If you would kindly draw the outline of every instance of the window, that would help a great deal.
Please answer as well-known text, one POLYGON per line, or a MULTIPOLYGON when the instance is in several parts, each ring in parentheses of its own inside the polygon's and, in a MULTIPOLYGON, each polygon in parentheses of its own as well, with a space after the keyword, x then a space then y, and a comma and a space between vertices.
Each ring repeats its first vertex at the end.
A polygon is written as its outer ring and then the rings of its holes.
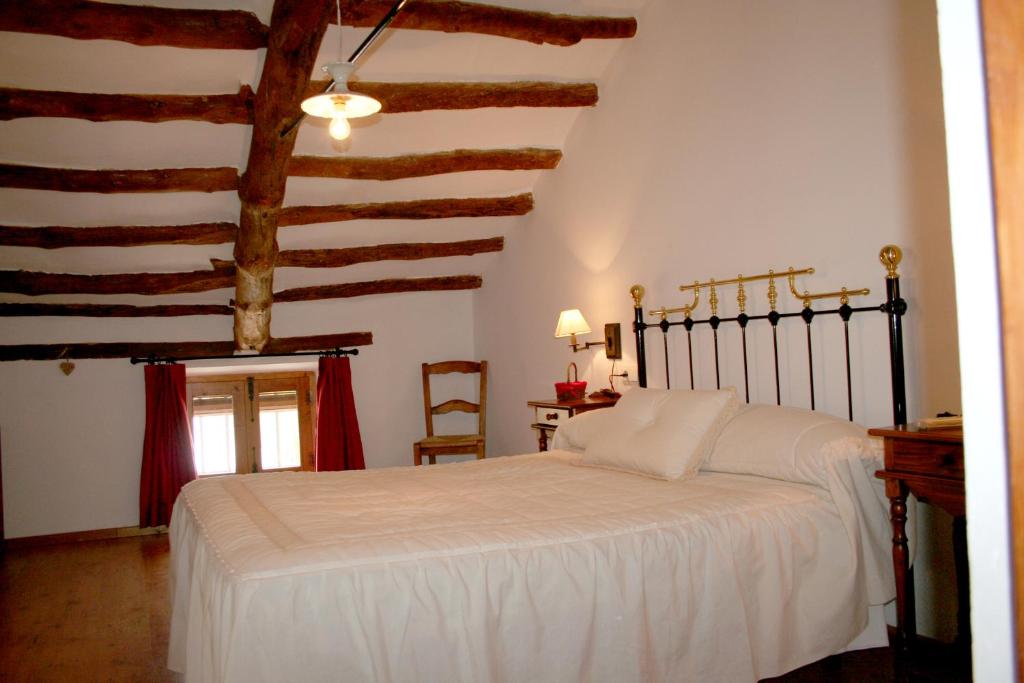
POLYGON ((312 372, 295 372, 258 375, 195 377, 188 378, 188 397, 196 470, 200 476, 268 471, 313 469, 313 425, 312 372))

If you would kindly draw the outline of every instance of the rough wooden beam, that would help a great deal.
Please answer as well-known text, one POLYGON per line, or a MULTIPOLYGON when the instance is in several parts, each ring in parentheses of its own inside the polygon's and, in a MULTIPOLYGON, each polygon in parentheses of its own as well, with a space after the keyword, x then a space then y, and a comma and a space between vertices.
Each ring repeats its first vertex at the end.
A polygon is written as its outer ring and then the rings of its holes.
POLYGON ((48 304, 26 303, 0 303, 0 316, 7 317, 46 316, 69 317, 171 317, 207 315, 233 315, 233 307, 218 305, 167 305, 145 306, 90 304, 48 304))
MULTIPOLYGON (((573 45, 583 39, 600 38, 629 38, 635 36, 637 24, 633 17, 603 17, 557 14, 451 0, 416 0, 407 4, 390 25, 395 28, 476 33, 523 40, 538 44, 573 45)), ((392 0, 342 0, 342 20, 344 24, 354 26, 374 26, 394 4, 392 0)))
POLYGON ((158 45, 191 48, 218 49, 256 49, 266 45, 267 29, 253 13, 235 10, 173 9, 167 7, 122 5, 84 0, 4 0, 0 18, 0 30, 7 31, 53 35, 85 40, 98 39, 121 41, 143 46, 158 45))
POLYGON ((88 170, 51 168, 9 164, 0 164, 0 187, 62 191, 68 192, 119 193, 159 192, 213 192, 235 190, 238 185, 237 169, 228 167, 210 168, 190 168, 143 170, 88 170))
POLYGON ((251 124, 253 91, 246 84, 235 94, 209 95, 109 94, 103 94, 0 88, 0 121, 31 117, 56 117, 82 119, 97 122, 123 121, 158 122, 178 120, 192 120, 220 124, 251 124))
MULTIPOLYGON (((69 343, 61 344, 0 345, 0 361, 35 360, 125 358, 134 357, 182 357, 231 355, 235 350, 233 341, 194 341, 188 342, 69 343)), ((264 349, 264 353, 290 353, 302 351, 314 351, 372 345, 372 332, 351 332, 335 334, 271 339, 264 349)))
POLYGON ((235 243, 234 258, 237 265, 234 332, 238 349, 262 349, 270 336, 271 307, 273 302, 273 271, 278 249, 277 241, 278 215, 284 196, 288 164, 294 148, 301 113, 299 106, 304 97, 333 5, 329 0, 276 0, 273 8, 266 55, 254 103, 254 122, 247 166, 239 185, 241 205, 238 235, 235 243))
POLYGON ((267 353, 290 353, 302 351, 328 350, 358 346, 373 345, 373 337, 371 332, 353 332, 334 334, 300 337, 278 338, 271 338, 263 351, 267 353))
POLYGON ((327 268, 344 267, 362 263, 396 260, 417 260, 458 256, 462 256, 501 251, 504 243, 504 237, 439 243, 412 243, 392 244, 336 249, 313 249, 280 251, 276 267, 327 268))
POLYGON ((101 247, 106 246, 123 247, 165 244, 209 245, 234 242, 237 226, 229 222, 163 226, 128 226, 82 227, 48 226, 36 227, 0 226, 0 246, 18 246, 51 249, 74 247, 101 247))
POLYGON ((373 180, 390 180, 450 173, 486 170, 523 170, 556 168, 562 157, 561 151, 552 149, 526 148, 522 149, 473 150, 460 149, 437 153, 388 157, 294 156, 289 165, 289 176, 322 177, 373 180))
MULTIPOLYGON (((350 90, 374 97, 382 102, 382 113, 389 114, 436 110, 456 110, 492 107, 587 107, 598 103, 598 87, 592 83, 560 83, 531 81, 509 82, 440 82, 394 83, 362 81, 351 81, 350 90)), ((331 81, 318 80, 311 83, 306 95, 321 94, 331 81)))
POLYGON ((230 287, 234 281, 234 268, 229 265, 210 270, 166 273, 133 273, 92 275, 36 272, 19 270, 0 271, 0 292, 14 293, 32 296, 50 294, 127 294, 154 295, 201 292, 230 287))
POLYGON ((496 198, 438 199, 359 204, 287 207, 280 210, 279 223, 280 227, 365 219, 404 219, 417 220, 465 217, 489 217, 523 215, 533 209, 533 198, 531 192, 519 195, 496 198))
MULTIPOLYGON (((220 124, 252 124, 253 91, 246 84, 235 94, 205 95, 104 94, 0 88, 0 120, 34 117, 65 117, 101 122, 118 121, 159 122, 177 120, 194 120, 220 124)), ((390 83, 353 81, 350 86, 353 91, 372 96, 382 102, 382 113, 404 113, 431 110, 454 110, 493 107, 583 107, 597 105, 599 88, 593 83, 511 82, 480 83, 476 82, 442 82, 390 83)), ((322 93, 330 81, 310 81, 305 96, 322 93)))
MULTIPOLYGON (((95 39, 117 40, 134 44, 213 49, 255 49, 267 45, 267 28, 252 13, 234 10, 175 9, 162 7, 121 5, 85 0, 6 0, 0 15, 0 30, 55 35, 84 40, 95 39)), ((418 0, 408 4, 392 23, 393 28, 475 33, 564 46, 575 44, 584 39, 630 38, 636 34, 636 20, 631 17, 599 17, 547 13, 450 0, 418 0)), ((393 4, 392 0, 346 0, 343 4, 343 23, 352 26, 374 26, 393 4)))
POLYGON ((274 294, 274 301, 279 303, 355 297, 371 295, 412 292, 479 289, 482 285, 482 277, 473 275, 399 279, 390 279, 289 289, 274 294))

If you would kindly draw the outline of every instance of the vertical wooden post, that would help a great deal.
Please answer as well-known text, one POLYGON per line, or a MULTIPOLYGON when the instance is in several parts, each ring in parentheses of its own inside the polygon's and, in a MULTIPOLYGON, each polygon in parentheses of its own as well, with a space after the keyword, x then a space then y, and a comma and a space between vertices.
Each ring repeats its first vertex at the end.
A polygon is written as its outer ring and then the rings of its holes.
POLYGON ((234 251, 236 266, 235 341, 237 349, 262 349, 270 339, 270 319, 273 296, 273 273, 278 250, 277 239, 278 217, 284 197, 289 162, 298 132, 299 106, 306 92, 317 54, 333 5, 329 0, 276 0, 273 8, 267 51, 259 85, 253 101, 253 127, 247 167, 239 183, 241 206, 239 228, 234 251))

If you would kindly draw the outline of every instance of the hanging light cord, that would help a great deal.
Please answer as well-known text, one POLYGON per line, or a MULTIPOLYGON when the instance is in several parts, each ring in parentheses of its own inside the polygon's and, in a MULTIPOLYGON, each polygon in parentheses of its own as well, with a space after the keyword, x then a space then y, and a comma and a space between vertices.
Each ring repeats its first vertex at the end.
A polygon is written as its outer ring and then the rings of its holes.
POLYGON ((338 41, 338 49, 337 56, 340 61, 343 50, 343 36, 340 4, 340 0, 336 0, 337 22, 339 34, 338 41))

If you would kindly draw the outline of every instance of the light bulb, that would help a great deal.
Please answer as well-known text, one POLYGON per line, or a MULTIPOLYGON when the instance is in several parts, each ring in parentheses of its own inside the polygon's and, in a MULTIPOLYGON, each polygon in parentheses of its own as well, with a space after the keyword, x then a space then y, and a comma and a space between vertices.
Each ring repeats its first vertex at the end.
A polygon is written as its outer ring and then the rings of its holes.
POLYGON ((349 137, 352 130, 347 118, 343 117, 337 117, 332 119, 331 123, 329 125, 329 132, 332 138, 336 140, 343 140, 349 137))

